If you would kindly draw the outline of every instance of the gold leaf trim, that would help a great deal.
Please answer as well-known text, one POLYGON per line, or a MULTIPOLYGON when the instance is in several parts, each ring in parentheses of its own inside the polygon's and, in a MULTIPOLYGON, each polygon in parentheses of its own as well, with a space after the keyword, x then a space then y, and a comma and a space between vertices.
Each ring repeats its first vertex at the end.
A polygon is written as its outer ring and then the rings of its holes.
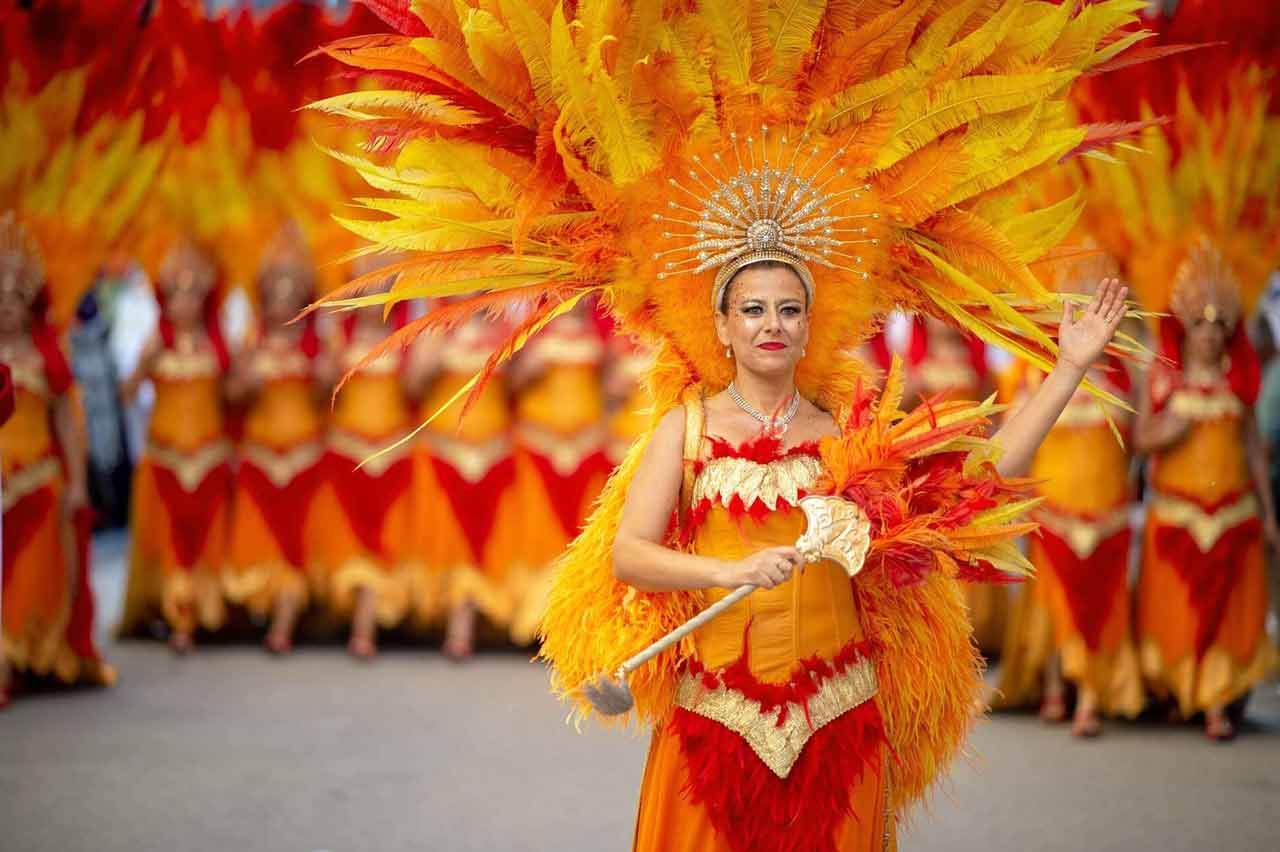
POLYGON ((292 378, 308 378, 311 373, 310 359, 301 351, 293 350, 285 353, 263 350, 255 355, 255 367, 264 381, 271 381, 292 378))
POLYGON ((471 443, 444 435, 429 433, 425 439, 429 451, 433 456, 446 462, 452 467, 469 483, 474 484, 482 480, 497 464, 510 455, 511 449, 510 442, 506 436, 498 436, 479 444, 471 443))
POLYGON ((320 442, 309 442, 280 451, 255 443, 244 443, 241 451, 243 460, 263 472, 275 487, 283 489, 301 473, 315 465, 321 458, 324 449, 320 442))
POLYGON ((380 476, 410 452, 411 446, 408 442, 393 444, 393 439, 370 440, 344 430, 333 428, 330 432, 328 443, 331 451, 353 461, 353 466, 363 463, 363 468, 372 476, 380 476))
POLYGON ((878 683, 874 661, 862 658, 840 673, 825 679, 807 703, 808 715, 803 704, 789 701, 785 706, 787 719, 779 725, 778 719, 783 707, 765 712, 759 702, 723 685, 708 690, 692 673, 685 672, 677 688, 675 705, 720 724, 742 737, 766 766, 780 778, 786 778, 811 737, 824 726, 876 696, 878 683))
POLYGON ((44 370, 34 365, 11 362, 9 365, 11 374, 11 379, 15 388, 21 389, 39 397, 46 398, 50 397, 50 389, 44 370))
POLYGON ((604 424, 596 425, 570 436, 563 436, 527 423, 519 423, 515 431, 519 442, 532 451, 548 459, 556 473, 561 476, 571 476, 589 456, 604 449, 607 442, 607 433, 604 424))
POLYGON ((207 351, 181 352, 170 350, 163 350, 157 358, 152 373, 152 377, 159 380, 177 381, 216 377, 220 371, 216 354, 207 351))
POLYGON ((800 491, 810 489, 822 474, 821 460, 808 454, 797 454, 765 463, 739 458, 719 458, 708 461, 694 483, 692 502, 694 506, 705 499, 727 506, 735 495, 740 497, 745 506, 751 506, 758 500, 771 510, 775 510, 779 501, 791 506, 798 506, 800 491))
POLYGON ((1244 406, 1238 397, 1228 391, 1222 390, 1209 393, 1186 389, 1179 389, 1172 394, 1169 403, 1169 409, 1175 414, 1191 420, 1204 421, 1242 417, 1245 412, 1244 406))
POLYGON ((1093 519, 1088 519, 1068 513, 1058 511, 1043 505, 1034 514, 1036 521, 1066 543, 1077 557, 1083 561, 1094 553, 1100 543, 1129 526, 1129 516, 1127 507, 1120 507, 1093 519))
POLYGON ((1191 535, 1201 553, 1208 553, 1224 533, 1258 514, 1258 501, 1252 492, 1243 495, 1235 502, 1212 512, 1207 512, 1195 502, 1167 494, 1155 494, 1152 501, 1151 510, 1157 522, 1183 528, 1191 535))
POLYGON ((7 475, 4 480, 3 499, 3 511, 7 512, 21 500, 45 486, 57 480, 61 473, 61 465, 56 457, 46 456, 7 475))
POLYGON ((229 460, 232 450, 231 444, 222 438, 192 451, 181 451, 153 443, 148 446, 146 453, 152 465, 165 468, 174 474, 183 490, 189 493, 195 491, 208 474, 215 468, 229 460))

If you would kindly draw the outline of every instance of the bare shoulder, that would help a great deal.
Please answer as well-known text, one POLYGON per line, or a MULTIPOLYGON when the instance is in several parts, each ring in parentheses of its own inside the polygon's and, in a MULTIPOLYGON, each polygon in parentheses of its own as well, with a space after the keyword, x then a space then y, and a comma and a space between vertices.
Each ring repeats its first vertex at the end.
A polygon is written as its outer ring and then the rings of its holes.
POLYGON ((816 438, 829 437, 839 437, 841 433, 839 426, 833 414, 806 399, 802 403, 798 416, 805 434, 816 438))
POLYGON ((684 406, 678 405, 673 408, 662 417, 655 429, 651 444, 658 446, 666 446, 670 445, 681 446, 683 442, 686 414, 684 406))

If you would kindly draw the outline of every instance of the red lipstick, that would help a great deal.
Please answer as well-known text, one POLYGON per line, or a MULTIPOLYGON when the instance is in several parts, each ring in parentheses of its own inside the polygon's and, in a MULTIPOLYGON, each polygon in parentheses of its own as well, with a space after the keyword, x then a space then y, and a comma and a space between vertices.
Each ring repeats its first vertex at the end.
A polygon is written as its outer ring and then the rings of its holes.
POLYGON ((758 344, 758 348, 764 349, 770 351, 775 351, 787 348, 787 344, 775 341, 763 342, 765 343, 758 344))

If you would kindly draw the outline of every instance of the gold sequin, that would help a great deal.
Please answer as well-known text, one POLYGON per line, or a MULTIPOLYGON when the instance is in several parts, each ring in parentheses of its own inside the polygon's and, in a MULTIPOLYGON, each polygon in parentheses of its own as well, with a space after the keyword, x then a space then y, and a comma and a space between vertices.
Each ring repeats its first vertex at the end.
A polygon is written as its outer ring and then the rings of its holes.
POLYGON ((1195 542, 1201 553, 1208 553, 1224 533, 1258 514, 1258 502, 1253 492, 1242 495, 1236 502, 1208 513, 1199 504, 1168 494, 1155 494, 1149 510, 1157 522, 1185 529, 1195 542))
POLYGON ((183 490, 189 493, 195 491, 208 474, 215 468, 229 459, 231 454, 231 446, 228 441, 220 439, 204 445, 193 451, 181 451, 153 443, 148 446, 146 453, 152 464, 166 469, 174 474, 183 490))
POLYGON ((1034 512, 1034 519, 1044 527, 1066 543, 1077 557, 1083 561, 1092 555, 1101 542, 1129 526, 1128 508, 1121 507, 1094 519, 1086 519, 1042 505, 1034 512))
POLYGON ((705 499, 727 505, 735 495, 741 498, 744 505, 751 506, 758 500, 771 510, 775 510, 780 501, 791 506, 798 505, 800 492, 812 488, 822 472, 820 459, 808 454, 797 454, 765 463, 734 457, 719 458, 708 461, 694 483, 692 501, 694 506, 705 499))
POLYGON ((320 458, 323 452, 323 446, 318 442, 309 442, 280 451, 255 443, 246 443, 241 450, 243 459, 262 471, 276 488, 283 488, 291 482, 303 471, 313 466, 320 458))
POLYGON ((7 512, 22 499, 57 479, 61 473, 61 465, 58 459, 48 455, 5 476, 3 492, 3 511, 7 512))
POLYGON ((1208 393, 1186 389, 1179 389, 1172 394, 1169 403, 1169 409, 1175 414, 1194 421, 1204 421, 1242 417, 1245 412, 1244 405, 1237 396, 1225 389, 1208 393))
POLYGON ((786 719, 780 726, 777 720, 783 708, 764 711, 760 703, 722 684, 712 689, 706 688, 698 677, 686 672, 678 684, 675 702, 677 706, 718 723, 742 737, 767 767, 781 778, 786 778, 809 740, 818 730, 874 697, 879 689, 874 661, 862 659, 848 667, 844 672, 825 679, 808 702, 808 716, 802 703, 789 702, 785 705, 786 719))

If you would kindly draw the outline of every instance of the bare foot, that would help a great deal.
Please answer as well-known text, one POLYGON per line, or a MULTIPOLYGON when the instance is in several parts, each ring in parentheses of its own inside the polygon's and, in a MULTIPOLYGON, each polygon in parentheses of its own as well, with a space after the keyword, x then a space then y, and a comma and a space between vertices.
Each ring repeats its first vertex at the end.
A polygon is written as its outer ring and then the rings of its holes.
POLYGON ((1224 710, 1220 708, 1213 708, 1205 713, 1205 733, 1208 738, 1216 742, 1229 742, 1235 738, 1236 732, 1234 725, 1224 710))
POLYGON ((1054 724, 1065 721, 1067 714, 1065 699, 1062 694, 1052 694, 1044 696, 1039 711, 1039 717, 1043 722, 1054 724))
POLYGON ((356 598, 352 618, 351 636, 348 645, 348 652, 355 658, 368 661, 374 658, 377 652, 376 639, 377 623, 376 598, 372 589, 368 587, 360 587, 356 592, 356 598))
POLYGON ((474 650, 475 606, 469 599, 454 607, 450 612, 443 650, 446 655, 456 662, 460 662, 472 657, 474 650))
POLYGON ((264 643, 267 649, 273 654, 282 655, 290 653, 293 647, 293 633, 300 607, 300 601, 297 595, 285 593, 278 596, 276 600, 271 625, 264 643))
POLYGON ((183 656, 187 654, 193 649, 194 645, 193 637, 191 633, 186 631, 174 631, 170 636, 168 643, 170 648, 176 655, 183 656))

